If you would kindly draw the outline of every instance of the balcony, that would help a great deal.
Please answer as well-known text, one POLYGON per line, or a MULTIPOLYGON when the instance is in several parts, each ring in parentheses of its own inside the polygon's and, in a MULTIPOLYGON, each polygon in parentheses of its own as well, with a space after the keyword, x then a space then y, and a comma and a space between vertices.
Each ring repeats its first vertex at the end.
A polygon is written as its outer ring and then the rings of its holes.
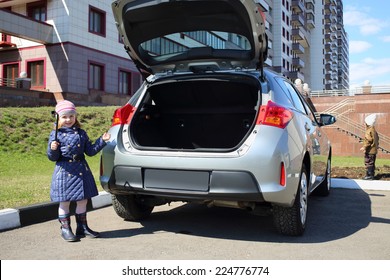
POLYGON ((300 27, 296 27, 295 29, 293 26, 291 33, 291 37, 294 42, 299 43, 304 47, 308 47, 309 45, 308 41, 307 40, 307 35, 306 30, 300 27))
POLYGON ((1 40, 0 43, 0 49, 3 48, 12 48, 16 47, 16 44, 13 43, 8 40, 1 40))
POLYGON ((337 7, 335 5, 329 4, 325 4, 324 7, 325 14, 337 15, 337 7))
POLYGON ((324 22, 328 24, 331 23, 331 18, 330 20, 331 15, 330 14, 326 14, 324 17, 324 22))
POLYGON ((324 25, 325 32, 328 32, 329 33, 337 31, 337 26, 335 24, 331 24, 329 23, 324 25))
POLYGON ((292 15, 292 19, 291 21, 292 25, 301 26, 305 26, 305 19, 303 15, 304 14, 294 14, 292 15))
POLYGON ((325 59, 326 61, 330 61, 334 58, 333 57, 331 53, 326 53, 325 55, 325 59))
POLYGON ((305 11, 305 7, 303 3, 299 0, 293 0, 291 3, 292 9, 293 11, 301 13, 301 12, 305 11))
POLYGON ((329 73, 334 70, 333 67, 334 66, 330 63, 326 63, 325 66, 326 73, 329 73))
POLYGON ((4 1, 0 1, 0 8, 6 8, 12 6, 22 5, 24 4, 36 2, 40 2, 42 0, 8 0, 4 1))
POLYGON ((315 28, 315 24, 314 19, 307 19, 306 24, 307 28, 309 29, 313 29, 315 28))
POLYGON ((305 39, 305 35, 301 28, 293 28, 292 31, 291 36, 292 34, 292 39, 298 41, 304 40, 305 39))
POLYGON ((292 66, 301 68, 305 67, 305 63, 301 58, 297 57, 295 58, 293 58, 292 61, 292 66))
MULTIPOLYGON (((53 26, 44 22, 37 21, 20 14, 15 13, 7 10, 0 9, 0 19, 1 17, 0 33, 5 33, 5 34, 25 39, 39 43, 44 44, 56 43, 54 39, 54 30, 53 26)), ((5 2, 8 4, 14 1, 5 2)))
POLYGON ((294 81, 297 79, 302 79, 300 80, 304 81, 304 74, 302 72, 298 71, 291 71, 287 73, 287 76, 294 81))
POLYGON ((293 43, 292 45, 292 49, 293 53, 298 54, 304 54, 305 52, 305 50, 303 46, 299 43, 293 43))

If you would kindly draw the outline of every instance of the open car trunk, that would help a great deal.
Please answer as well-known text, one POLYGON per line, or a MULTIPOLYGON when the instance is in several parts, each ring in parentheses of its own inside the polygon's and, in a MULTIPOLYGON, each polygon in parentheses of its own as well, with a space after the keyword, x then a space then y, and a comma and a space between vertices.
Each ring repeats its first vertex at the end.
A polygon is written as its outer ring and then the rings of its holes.
POLYGON ((132 142, 140 149, 208 150, 225 151, 237 147, 249 134, 255 124, 260 95, 260 87, 257 79, 250 77, 229 79, 225 78, 211 78, 197 79, 164 82, 150 86, 132 120, 130 130, 132 142))

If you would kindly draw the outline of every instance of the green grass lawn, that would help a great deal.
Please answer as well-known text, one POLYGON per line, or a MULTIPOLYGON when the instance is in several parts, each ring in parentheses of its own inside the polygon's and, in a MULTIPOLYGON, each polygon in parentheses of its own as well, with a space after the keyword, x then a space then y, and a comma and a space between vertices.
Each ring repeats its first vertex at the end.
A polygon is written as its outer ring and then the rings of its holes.
MULTIPOLYGON (((332 167, 364 167, 364 156, 363 153, 361 157, 344 157, 332 156, 332 167)), ((384 159, 380 158, 380 154, 378 154, 378 156, 376 160, 376 165, 377 167, 386 166, 390 166, 390 159, 384 159)))
MULTIPOLYGON (((45 155, 33 155, 13 153, 14 154, 4 153, 0 156, 0 164, 1 168, 0 173, 0 209, 9 208, 15 208, 50 201, 50 185, 55 163, 50 161, 45 155)), ((94 175, 99 191, 103 190, 101 189, 99 181, 99 166, 100 156, 98 155, 92 157, 87 157, 87 161, 94 175)))

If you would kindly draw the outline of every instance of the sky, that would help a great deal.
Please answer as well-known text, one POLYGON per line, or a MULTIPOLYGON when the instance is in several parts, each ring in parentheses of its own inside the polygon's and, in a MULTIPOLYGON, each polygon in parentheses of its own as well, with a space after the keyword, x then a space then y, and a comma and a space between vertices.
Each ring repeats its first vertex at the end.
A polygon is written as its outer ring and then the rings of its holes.
POLYGON ((344 14, 344 26, 349 38, 350 88, 360 87, 364 85, 366 80, 373 86, 390 86, 390 17, 389 15, 390 1, 386 0, 343 0, 344 14))

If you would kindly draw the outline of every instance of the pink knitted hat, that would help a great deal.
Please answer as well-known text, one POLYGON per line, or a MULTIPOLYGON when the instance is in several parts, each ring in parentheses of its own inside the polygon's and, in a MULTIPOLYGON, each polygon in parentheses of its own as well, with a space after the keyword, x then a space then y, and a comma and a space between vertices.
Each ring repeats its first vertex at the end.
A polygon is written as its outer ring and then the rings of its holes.
POLYGON ((66 113, 70 113, 77 114, 75 105, 71 102, 67 100, 63 100, 58 102, 55 108, 55 110, 59 116, 61 116, 66 113))

